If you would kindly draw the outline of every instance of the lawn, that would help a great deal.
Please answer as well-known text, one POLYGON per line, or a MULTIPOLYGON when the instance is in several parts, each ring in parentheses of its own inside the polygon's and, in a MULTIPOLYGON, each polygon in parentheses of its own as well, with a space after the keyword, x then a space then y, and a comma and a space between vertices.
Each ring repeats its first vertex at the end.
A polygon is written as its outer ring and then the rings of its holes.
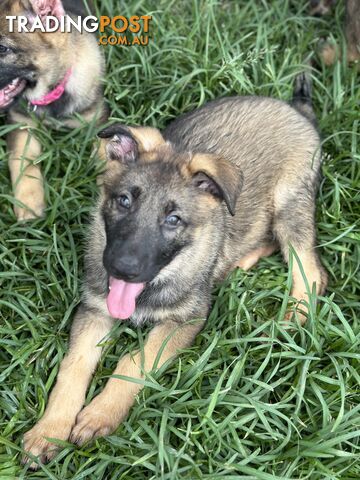
MULTIPOLYGON (((122 479, 127 480, 228 479, 280 479, 360 479, 360 393, 359 204, 360 198, 359 73, 339 61, 332 68, 320 65, 313 73, 313 97, 323 141, 324 165, 317 206, 318 247, 330 278, 326 296, 319 298, 317 308, 304 328, 284 329, 281 322, 289 297, 289 276, 279 253, 263 261, 247 273, 237 271, 215 292, 209 321, 193 347, 148 379, 129 416, 113 435, 80 448, 67 443, 57 457, 34 473, 20 465, 22 435, 41 417, 67 346, 70 324, 80 297, 83 264, 84 234, 97 193, 96 178, 99 168, 91 153, 95 127, 86 125, 72 131, 55 132, 40 126, 37 132, 44 148, 40 160, 47 180, 47 217, 28 224, 15 223, 4 136, 8 129, 3 116, 0 128, 0 383, 0 479, 122 479)), ((209 1, 183 0, 131 1, 99 0, 100 14, 153 15, 149 46, 105 46, 108 70, 104 88, 114 118, 128 124, 144 124, 164 127, 172 118, 218 96, 256 94, 290 100, 294 77, 303 70, 305 60, 313 53, 320 38, 330 34, 343 45, 342 26, 344 7, 340 1, 332 18, 309 18, 306 1, 209 1)), ((103 387, 121 354, 136 348, 146 333, 119 322, 106 340, 105 352, 87 395, 87 403, 103 387)))

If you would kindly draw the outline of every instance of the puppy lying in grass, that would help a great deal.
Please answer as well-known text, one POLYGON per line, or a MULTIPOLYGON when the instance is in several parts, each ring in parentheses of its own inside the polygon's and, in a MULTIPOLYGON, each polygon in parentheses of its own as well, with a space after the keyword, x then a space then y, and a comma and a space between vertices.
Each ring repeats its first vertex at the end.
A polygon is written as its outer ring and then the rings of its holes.
POLYGON ((89 233, 86 260, 85 293, 73 324, 69 352, 63 361, 45 413, 39 422, 25 435, 24 448, 27 453, 24 460, 36 468, 35 457, 46 462, 57 450, 48 438, 68 439, 78 444, 113 432, 128 413, 142 385, 112 377, 102 392, 83 408, 87 387, 101 355, 100 342, 109 332, 115 321, 128 319, 137 326, 149 322, 155 324, 142 351, 121 359, 113 374, 139 379, 177 354, 178 350, 189 346, 204 325, 210 309, 212 288, 236 267, 249 269, 262 257, 279 248, 288 262, 291 246, 296 253, 293 268, 292 295, 302 307, 296 318, 305 322, 310 292, 322 294, 326 286, 326 275, 315 248, 315 200, 319 179, 321 150, 319 136, 313 124, 314 117, 309 96, 309 86, 304 76, 299 76, 292 106, 278 100, 262 97, 236 97, 219 99, 174 121, 163 133, 153 128, 113 125, 100 134, 106 144, 108 163, 101 195, 89 233))

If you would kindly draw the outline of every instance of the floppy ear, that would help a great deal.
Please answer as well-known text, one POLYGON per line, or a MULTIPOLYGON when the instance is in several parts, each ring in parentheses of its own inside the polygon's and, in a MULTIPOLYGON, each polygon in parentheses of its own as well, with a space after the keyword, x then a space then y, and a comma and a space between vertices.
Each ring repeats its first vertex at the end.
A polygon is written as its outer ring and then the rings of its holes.
POLYGON ((222 200, 224 200, 231 215, 235 215, 236 202, 242 187, 243 181, 243 176, 241 170, 231 163, 223 158, 212 154, 195 154, 190 162, 188 168, 192 177, 192 181, 195 186, 222 200))
POLYGON ((48 16, 53 16, 59 18, 66 15, 63 5, 61 0, 30 0, 30 3, 35 14, 39 16, 43 20, 48 16))
POLYGON ((152 151, 161 145, 165 144, 165 140, 162 136, 159 130, 149 127, 128 127, 121 124, 116 124, 99 132, 98 136, 102 139, 108 140, 106 147, 107 158, 110 160, 117 160, 127 164, 135 163, 140 153, 152 151))

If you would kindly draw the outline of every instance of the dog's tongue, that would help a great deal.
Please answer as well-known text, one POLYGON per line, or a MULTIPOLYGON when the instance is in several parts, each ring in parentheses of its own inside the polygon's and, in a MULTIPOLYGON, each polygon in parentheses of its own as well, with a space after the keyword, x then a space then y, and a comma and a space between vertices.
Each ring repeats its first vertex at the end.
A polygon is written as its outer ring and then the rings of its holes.
POLYGON ((122 319, 127 319, 134 313, 136 306, 136 298, 141 293, 145 286, 145 283, 130 283, 110 277, 109 280, 109 292, 107 298, 107 305, 109 313, 113 318, 122 319))
POLYGON ((15 78, 7 85, 4 88, 0 89, 0 108, 3 108, 8 106, 12 102, 14 97, 20 93, 25 87, 26 83, 25 81, 20 79, 21 78, 15 78))
POLYGON ((0 90, 0 108, 5 107, 12 101, 8 94, 5 88, 4 88, 0 90))

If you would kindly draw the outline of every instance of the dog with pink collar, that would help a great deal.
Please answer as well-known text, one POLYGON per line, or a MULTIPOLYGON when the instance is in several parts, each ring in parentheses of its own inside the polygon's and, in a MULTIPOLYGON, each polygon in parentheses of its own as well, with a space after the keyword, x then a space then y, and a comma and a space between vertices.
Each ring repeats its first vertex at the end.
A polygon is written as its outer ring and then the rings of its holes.
POLYGON ((65 126, 75 127, 79 124, 73 114, 79 114, 87 121, 97 120, 103 122, 107 116, 101 84, 105 68, 103 55, 93 34, 74 30, 70 32, 36 32, 30 33, 18 32, 16 28, 10 32, 7 17, 37 17, 44 21, 49 16, 60 18, 66 15, 77 17, 88 15, 83 0, 0 0, 2 13, 0 20, 0 111, 7 110, 9 123, 22 125, 8 133, 9 166, 14 194, 14 209, 17 220, 27 220, 42 216, 45 208, 44 191, 44 183, 38 159, 41 154, 41 145, 34 133, 34 117, 51 125, 53 118, 65 126))

